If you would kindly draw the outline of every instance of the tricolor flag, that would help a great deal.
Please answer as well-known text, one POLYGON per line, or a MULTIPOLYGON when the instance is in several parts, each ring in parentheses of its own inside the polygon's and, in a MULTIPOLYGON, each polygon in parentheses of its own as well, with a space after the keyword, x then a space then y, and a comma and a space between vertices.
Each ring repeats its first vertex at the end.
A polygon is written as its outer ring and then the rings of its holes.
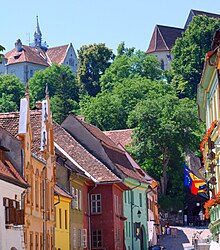
POLYGON ((199 178, 185 165, 184 166, 184 185, 188 187, 191 191, 192 194, 197 195, 199 191, 200 192, 205 192, 207 187, 205 181, 199 178))

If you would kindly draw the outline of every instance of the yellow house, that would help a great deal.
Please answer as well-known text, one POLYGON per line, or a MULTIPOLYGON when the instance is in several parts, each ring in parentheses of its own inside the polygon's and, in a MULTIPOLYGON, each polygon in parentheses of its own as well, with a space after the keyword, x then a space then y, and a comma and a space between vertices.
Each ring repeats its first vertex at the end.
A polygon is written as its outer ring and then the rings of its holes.
POLYGON ((49 96, 47 92, 46 99, 42 103, 43 107, 42 111, 30 111, 29 106, 29 96, 27 88, 26 90, 25 98, 21 98, 20 113, 15 112, 11 113, 0 114, 0 120, 1 126, 13 135, 18 137, 22 143, 23 165, 24 172, 23 174, 24 178, 29 185, 28 191, 24 195, 25 222, 24 229, 24 239, 26 249, 31 250, 36 249, 43 250, 54 249, 54 182, 55 178, 54 151, 53 126, 50 111, 49 96))
POLYGON ((55 187, 54 201, 55 209, 55 215, 56 213, 55 220, 55 249, 58 250, 69 250, 70 248, 70 217, 69 219, 70 211, 70 204, 72 199, 73 198, 57 185, 55 187))
POLYGON ((206 178, 208 186, 210 200, 205 204, 205 212, 206 218, 210 218, 209 228, 212 234, 214 240, 218 242, 220 241, 220 121, 220 72, 220 45, 219 47, 220 29, 215 32, 214 38, 212 44, 212 50, 207 53, 202 76, 200 83, 198 86, 197 97, 197 101, 199 108, 199 116, 202 121, 206 122, 206 127, 207 131, 201 144, 200 145, 200 149, 203 155, 203 161, 205 168, 206 178))
POLYGON ((87 210, 88 210, 86 205, 83 201, 87 200, 87 187, 85 183, 87 179, 81 175, 77 173, 72 172, 71 176, 70 177, 70 186, 73 199, 71 203, 70 216, 70 227, 71 231, 70 238, 70 243, 71 249, 83 249, 87 248, 87 230, 88 226, 87 223, 88 217, 84 218, 84 214, 88 212, 87 210))

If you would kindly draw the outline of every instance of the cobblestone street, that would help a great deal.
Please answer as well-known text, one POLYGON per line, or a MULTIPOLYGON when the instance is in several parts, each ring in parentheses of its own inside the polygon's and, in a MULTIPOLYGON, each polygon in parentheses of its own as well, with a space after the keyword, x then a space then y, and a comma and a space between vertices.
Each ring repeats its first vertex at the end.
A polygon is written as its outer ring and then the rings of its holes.
MULTIPOLYGON (((202 230, 201 237, 203 239, 205 239, 210 233, 209 229, 205 228, 187 227, 174 227, 177 228, 177 236, 175 237, 171 237, 171 235, 165 235, 164 238, 161 238, 160 236, 159 243, 159 244, 167 248, 165 249, 167 250, 183 250, 184 248, 192 246, 192 238, 193 234, 197 231, 201 232, 202 230)), ((171 227, 171 231, 173 227, 171 227)))

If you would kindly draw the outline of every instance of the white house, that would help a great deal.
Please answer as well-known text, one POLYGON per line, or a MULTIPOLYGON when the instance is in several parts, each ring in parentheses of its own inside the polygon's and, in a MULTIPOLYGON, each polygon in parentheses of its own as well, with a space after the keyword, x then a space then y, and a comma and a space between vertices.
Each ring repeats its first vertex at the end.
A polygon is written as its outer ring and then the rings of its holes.
POLYGON ((12 162, 17 159, 17 165, 22 162, 22 155, 20 149, 20 141, 13 137, 0 127, 0 143, 1 141, 0 150, 0 211, 0 250, 20 250, 24 249, 24 233, 23 229, 24 221, 24 211, 22 201, 27 189, 27 184, 22 177, 18 170, 13 166, 12 162), (9 149, 4 145, 14 145, 15 151, 9 149), (10 162, 10 158, 12 159, 10 162), (20 154, 17 153, 20 152, 20 154))
POLYGON ((15 48, 8 52, 4 56, 4 63, 0 64, 0 74, 12 74, 19 78, 22 82, 26 83, 33 75, 35 71, 43 70, 53 64, 68 65, 75 74, 77 72, 78 62, 76 54, 74 49, 72 43, 56 47, 48 48, 47 44, 42 42, 42 34, 40 30, 39 23, 37 17, 37 25, 36 30, 34 34, 34 42, 29 45, 23 45, 19 38, 15 43, 15 48))

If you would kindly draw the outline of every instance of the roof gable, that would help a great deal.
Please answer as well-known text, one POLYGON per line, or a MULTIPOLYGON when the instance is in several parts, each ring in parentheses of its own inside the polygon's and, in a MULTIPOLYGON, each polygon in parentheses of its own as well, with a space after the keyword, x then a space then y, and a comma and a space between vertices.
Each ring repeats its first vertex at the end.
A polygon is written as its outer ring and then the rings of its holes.
POLYGON ((147 53, 150 53, 158 51, 170 51, 175 42, 176 39, 181 36, 184 29, 173 27, 158 25, 156 25, 148 48, 147 53))
POLYGON ((64 46, 59 46, 51 48, 50 47, 47 51, 47 54, 52 64, 61 64, 63 63, 66 56, 67 50, 69 46, 70 45, 62 45, 64 46))

